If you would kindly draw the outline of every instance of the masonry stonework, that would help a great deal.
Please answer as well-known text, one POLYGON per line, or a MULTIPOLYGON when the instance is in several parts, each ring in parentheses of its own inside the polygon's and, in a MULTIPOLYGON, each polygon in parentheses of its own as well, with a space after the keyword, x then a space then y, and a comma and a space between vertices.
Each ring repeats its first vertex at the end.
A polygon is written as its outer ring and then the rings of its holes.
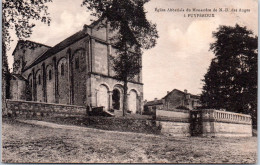
POLYGON ((85 106, 65 105, 60 104, 44 103, 34 102, 30 101, 12 100, 7 99, 6 104, 6 105, 8 109, 8 114, 14 116, 86 116, 87 114, 86 108, 85 106))
POLYGON ((212 110, 203 110, 202 113, 202 124, 203 132, 202 136, 211 137, 216 137, 220 136, 231 137, 235 136, 244 137, 251 137, 252 135, 252 120, 250 115, 241 114, 229 112, 214 110, 210 109, 212 110))
POLYGON ((194 113, 188 110, 156 110, 156 120, 157 126, 161 128, 161 133, 166 135, 177 136, 194 136, 193 129, 197 127, 200 131, 195 136, 214 137, 252 137, 252 120, 250 115, 241 114, 235 113, 216 110, 210 109, 203 109, 205 110, 200 110, 198 114, 202 114, 196 117, 201 117, 200 122, 195 123, 191 121, 194 119, 194 113))
MULTIPOLYGON (((20 87, 23 88, 28 88, 31 92, 31 101, 47 103, 51 103, 72 105, 96 107, 99 106, 104 106, 106 110, 113 109, 122 110, 122 104, 123 92, 122 83, 114 78, 114 72, 111 66, 110 55, 116 56, 116 50, 107 38, 112 35, 109 32, 108 27, 97 28, 99 22, 94 22, 93 24, 84 26, 83 30, 78 32, 52 47, 29 41, 18 42, 17 46, 13 54, 16 66, 15 73, 21 75, 27 83, 27 87, 20 87), (39 47, 33 50, 29 47, 22 47, 24 42, 31 43, 39 47)), ((133 81, 128 81, 128 109, 134 113, 141 113, 143 110, 143 91, 142 76, 140 72, 133 81)))
POLYGON ((168 135, 176 137, 180 137, 191 136, 190 129, 190 114, 188 110, 176 110, 172 111, 164 110, 157 110, 156 113, 156 120, 157 126, 161 128, 161 133, 165 135, 168 135))

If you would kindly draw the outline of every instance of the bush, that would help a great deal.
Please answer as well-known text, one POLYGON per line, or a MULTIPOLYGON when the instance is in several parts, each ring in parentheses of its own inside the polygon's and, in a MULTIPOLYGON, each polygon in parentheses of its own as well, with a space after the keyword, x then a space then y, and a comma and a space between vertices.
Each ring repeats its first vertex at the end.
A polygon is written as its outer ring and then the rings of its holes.
POLYGON ((188 110, 190 109, 184 106, 179 106, 177 107, 175 108, 177 109, 181 109, 188 110))

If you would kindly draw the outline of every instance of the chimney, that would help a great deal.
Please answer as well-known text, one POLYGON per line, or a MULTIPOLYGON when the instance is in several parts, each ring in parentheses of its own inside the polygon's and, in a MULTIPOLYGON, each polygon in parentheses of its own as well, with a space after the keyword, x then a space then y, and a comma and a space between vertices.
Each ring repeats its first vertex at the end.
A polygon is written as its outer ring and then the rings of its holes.
POLYGON ((165 99, 162 99, 162 103, 165 104, 165 99))
POLYGON ((187 93, 187 89, 184 89, 184 93, 188 94, 187 93))
POLYGON ((157 101, 157 98, 155 98, 154 101, 157 101))
POLYGON ((169 92, 171 91, 167 91, 167 94, 171 93, 169 92))

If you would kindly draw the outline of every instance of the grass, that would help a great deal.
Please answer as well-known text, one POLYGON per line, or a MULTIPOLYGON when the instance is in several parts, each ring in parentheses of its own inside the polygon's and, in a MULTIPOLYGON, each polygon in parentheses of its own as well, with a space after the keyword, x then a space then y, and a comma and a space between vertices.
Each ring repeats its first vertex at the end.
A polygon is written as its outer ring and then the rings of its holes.
POLYGON ((248 163, 256 163, 257 151, 257 137, 245 138, 206 138, 194 137, 176 138, 159 135, 149 135, 137 133, 107 131, 81 127, 60 125, 48 126, 21 123, 17 121, 4 119, 2 126, 2 161, 6 163, 119 163, 117 162, 126 163, 248 163))

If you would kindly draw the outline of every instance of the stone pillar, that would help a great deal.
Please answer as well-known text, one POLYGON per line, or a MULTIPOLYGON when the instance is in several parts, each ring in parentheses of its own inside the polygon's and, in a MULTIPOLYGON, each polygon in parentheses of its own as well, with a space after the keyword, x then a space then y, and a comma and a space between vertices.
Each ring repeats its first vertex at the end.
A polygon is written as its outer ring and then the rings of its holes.
POLYGON ((53 59, 54 72, 55 84, 55 103, 58 103, 59 102, 58 87, 58 70, 55 56, 53 59))
POLYGON ((107 72, 108 76, 111 76, 110 69, 111 69, 110 64, 110 59, 111 53, 110 55, 111 51, 111 45, 107 45, 107 66, 108 74, 107 72))
POLYGON ((70 60, 71 50, 69 49, 68 48, 66 61, 67 65, 67 69, 68 77, 67 76, 68 80, 68 86, 69 92, 68 90, 69 94, 69 99, 68 97, 69 101, 69 104, 72 104, 72 98, 71 100, 72 95, 71 88, 71 80, 70 75, 71 77, 70 60))
POLYGON ((32 70, 32 100, 35 101, 36 101, 36 89, 37 91, 36 86, 36 77, 34 67, 32 70))
POLYGON ((142 110, 141 109, 142 105, 141 96, 137 96, 137 102, 138 100, 137 105, 137 109, 136 113, 142 114, 142 110))
POLYGON ((88 84, 90 83, 88 83, 89 73, 88 75, 89 71, 89 40, 85 40, 84 42, 85 46, 85 51, 86 49, 85 54, 85 61, 86 65, 85 70, 85 81, 84 79, 86 88, 85 93, 86 97, 84 98, 86 99, 85 102, 85 106, 89 106, 90 104, 88 92, 89 88, 88 84))
POLYGON ((95 39, 91 39, 91 72, 95 72, 95 39))
POLYGON ((144 106, 143 97, 143 92, 141 92, 139 98, 139 104, 140 108, 139 106, 140 112, 140 114, 142 114, 144 110, 144 106))
POLYGON ((109 97, 109 105, 108 110, 112 109, 114 107, 112 106, 113 100, 112 99, 113 91, 108 91, 109 97))
POLYGON ((143 70, 142 65, 142 54, 139 61, 141 66, 140 71, 140 73, 138 75, 138 82, 141 83, 142 83, 142 68, 143 70))
POLYGON ((73 60, 71 56, 70 57, 69 61, 69 65, 70 71, 69 69, 70 75, 69 77, 70 79, 69 83, 70 81, 70 104, 73 105, 74 103, 74 78, 73 74, 74 70, 73 65, 73 60))
POLYGON ((43 63, 42 66, 42 78, 43 82, 42 80, 43 84, 42 86, 43 96, 43 101, 46 102, 47 102, 47 94, 46 87, 47 89, 46 82, 46 78, 47 80, 46 76, 46 72, 45 63, 43 63))
POLYGON ((130 110, 129 109, 129 99, 130 93, 127 94, 126 103, 126 111, 130 110))
POLYGON ((100 90, 96 89, 95 90, 95 101, 96 103, 95 104, 97 108, 98 104, 98 98, 99 100, 98 95, 98 91, 100 90))

